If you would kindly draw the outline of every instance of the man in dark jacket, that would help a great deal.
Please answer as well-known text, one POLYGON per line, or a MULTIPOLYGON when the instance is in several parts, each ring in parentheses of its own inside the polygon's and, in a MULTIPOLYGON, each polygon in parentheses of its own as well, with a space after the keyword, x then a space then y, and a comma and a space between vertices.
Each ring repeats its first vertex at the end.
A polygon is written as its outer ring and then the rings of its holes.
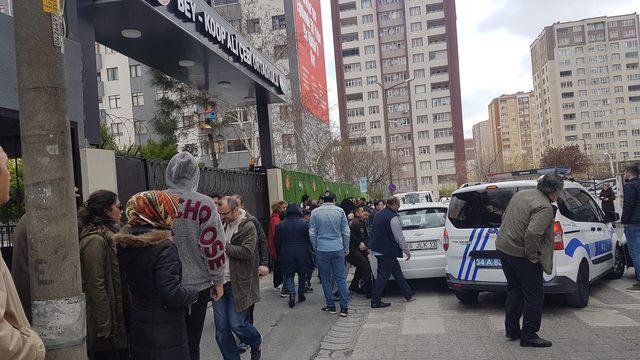
POLYGON ((378 266, 376 281, 373 290, 371 300, 371 308, 390 307, 390 303, 383 302, 380 298, 391 275, 393 275, 404 296, 407 301, 413 301, 413 293, 402 272, 398 259, 403 257, 403 252, 406 256, 406 261, 410 260, 411 254, 402 231, 402 227, 398 213, 400 206, 399 198, 393 197, 386 201, 386 207, 376 215, 372 227, 372 232, 369 246, 373 253, 376 257, 378 266))
POLYGON ((625 171, 624 177, 625 181, 623 196, 623 210, 621 218, 621 223, 625 226, 624 233, 626 238, 630 256, 631 257, 635 268, 636 282, 632 287, 628 288, 629 291, 640 291, 640 177, 640 169, 636 166, 630 166, 625 171))
POLYGON ((224 358, 240 360, 240 353, 233 335, 237 336, 241 342, 251 347, 251 360, 261 359, 262 347, 262 336, 258 331, 248 320, 248 311, 254 304, 260 300, 260 294, 258 274, 256 270, 259 265, 259 259, 257 255, 257 235, 255 226, 247 217, 236 198, 227 196, 222 198, 218 207, 218 212, 224 223, 224 232, 227 243, 225 247, 225 251, 227 258, 225 265, 225 273, 224 294, 220 300, 213 302, 214 308, 214 319, 216 330, 216 341, 224 358))
POLYGON ((537 333, 540 329, 543 304, 543 271, 551 275, 553 267, 553 223, 555 216, 555 208, 551 203, 557 201, 564 186, 563 179, 556 174, 546 174, 539 180, 536 189, 521 190, 513 196, 504 213, 496 242, 496 247, 507 282, 507 297, 505 319, 506 336, 511 340, 520 339, 520 346, 541 347, 550 347, 552 343, 539 337, 537 333), (520 317, 524 318, 520 329, 520 317))
POLYGON ((350 291, 358 293, 365 294, 367 298, 371 298, 372 287, 373 283, 371 269, 367 254, 368 233, 364 217, 364 210, 358 207, 354 212, 354 218, 350 224, 350 242, 349 255, 345 258, 350 264, 356 267, 355 273, 349 288, 350 291), (359 284, 362 279, 364 286, 362 289, 359 284))

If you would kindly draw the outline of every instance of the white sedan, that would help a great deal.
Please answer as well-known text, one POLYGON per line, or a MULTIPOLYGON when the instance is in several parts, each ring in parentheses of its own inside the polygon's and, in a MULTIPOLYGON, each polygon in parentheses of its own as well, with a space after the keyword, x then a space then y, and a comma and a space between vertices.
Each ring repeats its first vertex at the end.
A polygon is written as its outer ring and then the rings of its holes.
MULTIPOLYGON (((444 203, 434 203, 403 204, 399 211, 404 236, 410 248, 411 257, 409 261, 400 260, 400 264, 406 279, 434 278, 445 277, 446 256, 443 247, 442 239, 445 223, 447 207, 444 203)), ((371 266, 375 277, 377 273, 377 262, 375 256, 371 256, 371 266)))

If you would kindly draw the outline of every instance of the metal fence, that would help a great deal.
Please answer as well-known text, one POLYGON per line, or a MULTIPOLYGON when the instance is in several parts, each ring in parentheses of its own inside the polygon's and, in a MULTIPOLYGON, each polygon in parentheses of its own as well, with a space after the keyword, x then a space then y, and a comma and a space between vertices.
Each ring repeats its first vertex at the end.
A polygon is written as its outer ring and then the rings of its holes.
MULTIPOLYGON (((268 191, 266 175, 264 172, 243 171, 205 168, 201 168, 200 173, 200 180, 198 188, 198 192, 211 196, 212 194, 229 195, 238 194, 242 197, 245 204, 245 208, 265 225, 268 221, 270 213, 268 201, 268 191)), ((165 174, 167 163, 153 160, 149 160, 118 154, 116 158, 116 164, 118 184, 118 192, 122 202, 126 202, 129 197, 138 192, 153 189, 162 190, 166 189, 165 174)))

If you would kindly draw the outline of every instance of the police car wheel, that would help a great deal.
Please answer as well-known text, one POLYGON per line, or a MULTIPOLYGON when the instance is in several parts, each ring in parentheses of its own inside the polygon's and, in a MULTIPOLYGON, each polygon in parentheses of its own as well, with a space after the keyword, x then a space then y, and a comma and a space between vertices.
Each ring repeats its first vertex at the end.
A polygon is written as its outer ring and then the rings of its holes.
POLYGON ((567 304, 572 307, 579 308, 583 308, 588 305, 589 297, 589 272, 588 265, 583 261, 580 266, 576 281, 576 288, 575 292, 567 295, 567 304))
POLYGON ((457 299, 461 302, 466 304, 471 303, 477 303, 478 301, 479 292, 478 291, 466 290, 454 290, 454 293, 457 299))
POLYGON ((615 280, 620 279, 624 275, 625 269, 625 262, 623 249, 619 246, 616 246, 615 253, 614 261, 614 265, 610 272, 606 276, 607 279, 615 280))

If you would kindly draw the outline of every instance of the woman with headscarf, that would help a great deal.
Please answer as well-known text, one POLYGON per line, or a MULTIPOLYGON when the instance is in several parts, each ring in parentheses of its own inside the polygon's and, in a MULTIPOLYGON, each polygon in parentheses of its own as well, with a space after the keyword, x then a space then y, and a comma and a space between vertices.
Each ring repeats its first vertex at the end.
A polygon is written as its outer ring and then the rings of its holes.
POLYGON ((290 203, 287 207, 285 220, 280 223, 276 228, 275 238, 277 253, 280 259, 280 266, 285 277, 289 295, 289 306, 294 308, 296 300, 296 290, 294 281, 294 277, 297 272, 298 276, 298 301, 303 303, 306 299, 304 294, 305 290, 305 284, 308 278, 308 274, 313 270, 313 264, 309 255, 310 254, 311 246, 309 235, 309 223, 302 219, 302 211, 298 205, 294 203, 290 203))
POLYGON ((185 308, 196 301, 199 293, 197 289, 187 289, 182 286, 182 267, 177 248, 171 240, 171 228, 178 211, 178 198, 161 191, 147 191, 135 195, 127 202, 126 213, 129 222, 114 238, 118 246, 120 263, 125 272, 132 297, 130 344, 132 358, 138 360, 154 359, 158 360, 189 359, 189 351, 185 318, 185 308))
POLYGON ((127 359, 128 355, 125 326, 123 292, 119 263, 113 238, 114 234, 118 232, 118 225, 121 215, 121 205, 116 194, 106 190, 99 190, 92 193, 86 202, 78 211, 79 241, 83 291, 86 295, 87 333, 87 350, 91 359, 107 359, 116 358, 116 354, 121 359, 127 359))

